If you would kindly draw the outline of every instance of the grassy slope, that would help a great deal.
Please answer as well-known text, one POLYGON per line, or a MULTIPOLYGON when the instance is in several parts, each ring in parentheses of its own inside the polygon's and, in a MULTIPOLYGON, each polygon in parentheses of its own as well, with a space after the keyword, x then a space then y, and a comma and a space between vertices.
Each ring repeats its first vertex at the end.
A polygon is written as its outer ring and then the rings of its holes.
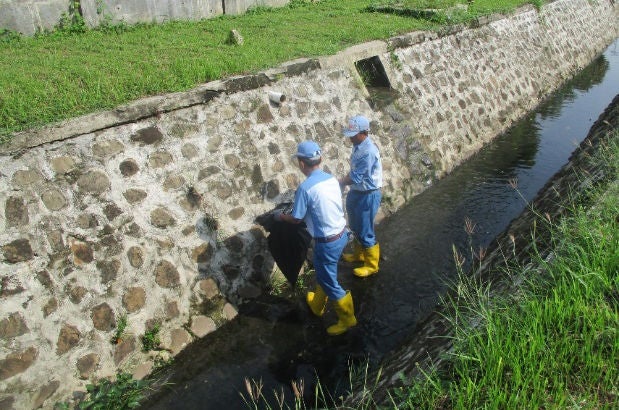
MULTIPOLYGON (((608 163, 614 166, 614 182, 605 192, 599 193, 594 207, 574 206, 574 215, 554 225, 553 246, 555 258, 549 262, 539 261, 547 275, 514 273, 525 276, 523 290, 502 300, 484 301, 484 289, 471 289, 470 313, 475 317, 481 317, 485 326, 472 330, 466 326, 456 330, 456 342, 447 371, 428 375, 427 379, 393 392, 394 402, 402 408, 439 408, 470 409, 477 408, 524 409, 543 408, 616 409, 619 401, 619 217, 619 131, 616 131, 610 147, 605 152, 608 163)), ((470 312, 460 311, 461 317, 466 317, 470 312)))
MULTIPOLYGON (((324 0, 310 5, 298 0, 292 6, 276 9, 260 9, 242 16, 226 16, 198 22, 175 22, 159 25, 140 25, 120 30, 94 30, 75 34, 60 31, 50 34, 18 39, 0 33, 0 143, 14 132, 103 109, 108 109, 144 96, 187 90, 201 83, 235 74, 258 71, 295 58, 333 54, 348 46, 369 40, 386 38, 413 30, 438 28, 440 24, 402 16, 364 12, 365 8, 373 2, 366 0, 324 0), (231 29, 238 29, 246 41, 243 46, 227 45, 226 40, 231 29)), ((474 2, 465 18, 494 11, 506 11, 528 2, 524 0, 481 0, 474 2)))

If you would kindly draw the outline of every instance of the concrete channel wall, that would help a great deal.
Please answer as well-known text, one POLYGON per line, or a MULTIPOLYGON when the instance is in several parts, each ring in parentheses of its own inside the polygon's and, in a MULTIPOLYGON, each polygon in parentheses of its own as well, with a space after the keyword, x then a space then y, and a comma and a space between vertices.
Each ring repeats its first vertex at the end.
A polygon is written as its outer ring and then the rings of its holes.
POLYGON ((127 0, 0 0, 0 29, 7 29, 19 32, 26 35, 32 35, 40 31, 50 30, 57 26, 64 14, 69 14, 74 4, 80 4, 76 9, 83 17, 86 23, 91 27, 95 27, 104 22, 113 24, 122 23, 131 24, 142 23, 163 22, 175 20, 195 20, 206 19, 226 14, 231 15, 242 14, 252 7, 261 6, 274 7, 286 5, 290 0, 127 0))
POLYGON ((532 108, 546 95, 601 53, 619 35, 619 8, 609 1, 558 0, 537 11, 529 6, 508 17, 495 16, 472 27, 456 27, 442 33, 419 32, 356 46, 334 56, 292 61, 264 72, 204 84, 189 92, 150 97, 109 111, 91 114, 42 129, 16 134, 10 143, 0 146, 0 409, 51 408, 55 402, 68 400, 92 381, 125 370, 140 378, 160 362, 234 318, 238 304, 267 290, 274 270, 263 230, 253 219, 291 196, 302 177, 291 157, 299 140, 315 138, 323 148, 325 169, 339 176, 347 171, 350 148, 339 132, 348 115, 362 113, 370 118, 373 137, 383 153, 385 176, 383 216, 395 211, 470 156, 532 108), (380 67, 400 97, 380 110, 373 110, 368 99, 368 91, 354 64, 365 61, 380 67), (141 335, 159 323, 163 351, 142 353, 141 335), (269 91, 281 92, 287 97, 280 105, 269 101, 269 91), (128 322, 120 340, 111 341, 123 318, 128 322))

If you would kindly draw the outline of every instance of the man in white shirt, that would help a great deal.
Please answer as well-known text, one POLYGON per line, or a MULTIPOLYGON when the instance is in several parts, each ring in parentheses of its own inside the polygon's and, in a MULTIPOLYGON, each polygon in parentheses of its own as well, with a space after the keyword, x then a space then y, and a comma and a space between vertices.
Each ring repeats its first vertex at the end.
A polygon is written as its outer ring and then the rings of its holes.
POLYGON ((357 321, 355 317, 352 296, 341 287, 337 279, 337 263, 348 240, 348 232, 343 210, 340 185, 336 178, 320 169, 321 157, 321 149, 315 141, 304 141, 298 145, 296 156, 300 170, 307 177, 297 189, 291 214, 279 214, 275 216, 276 220, 295 224, 304 221, 310 234, 314 241, 313 263, 316 274, 317 285, 314 292, 307 292, 307 302, 312 312, 317 316, 323 316, 328 299, 333 300, 338 318, 338 322, 326 330, 331 335, 339 335, 356 325, 357 321))

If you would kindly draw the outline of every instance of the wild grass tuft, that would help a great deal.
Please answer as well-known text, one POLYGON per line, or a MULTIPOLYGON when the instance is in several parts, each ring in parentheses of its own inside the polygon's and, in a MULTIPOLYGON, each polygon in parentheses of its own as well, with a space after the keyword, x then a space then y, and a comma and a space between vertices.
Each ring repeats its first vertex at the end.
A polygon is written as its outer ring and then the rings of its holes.
POLYGON ((136 380, 128 373, 117 373, 115 382, 105 379, 100 380, 97 384, 91 384, 87 385, 88 396, 79 404, 78 409, 130 409, 137 408, 144 395, 144 391, 149 385, 148 381, 136 380))
MULTIPOLYGON (((262 380, 245 379, 245 392, 239 392, 247 408, 256 409, 281 410, 288 410, 293 409, 297 410, 322 409, 334 408, 343 409, 351 408, 340 405, 344 397, 335 397, 327 390, 318 377, 316 377, 315 385, 311 391, 311 396, 307 397, 308 391, 305 387, 305 379, 291 380, 290 391, 285 393, 283 387, 278 391, 265 391, 262 380)), ((362 386, 361 399, 355 405, 354 409, 359 410, 374 409, 378 408, 378 404, 374 401, 373 396, 376 386, 383 374, 378 370, 373 379, 369 379, 369 362, 365 361, 362 365, 349 364, 348 380, 344 390, 351 391, 357 386, 362 386)))
POLYGON ((606 409, 615 408, 619 398, 619 275, 619 171, 619 132, 615 132, 611 142, 602 149, 604 157, 615 181, 605 192, 592 193, 597 199, 593 208, 575 204, 572 215, 552 225, 553 255, 549 258, 537 258, 538 271, 512 271, 511 275, 520 275, 523 280, 520 286, 510 294, 500 297, 491 297, 488 286, 464 277, 460 282, 453 303, 455 311, 451 319, 455 332, 454 347, 444 373, 431 372, 407 389, 400 389, 392 393, 401 408, 575 408, 606 409))
POLYGON ((114 333, 114 334, 110 340, 110 343, 114 344, 118 344, 122 341, 122 337, 126 329, 128 323, 127 322, 127 315, 125 314, 121 316, 120 316, 118 321, 116 325, 116 329, 114 333))
POLYGON ((158 349, 161 342, 159 334, 160 330, 160 323, 156 323, 150 330, 147 330, 141 338, 142 344, 142 351, 147 352, 158 349))

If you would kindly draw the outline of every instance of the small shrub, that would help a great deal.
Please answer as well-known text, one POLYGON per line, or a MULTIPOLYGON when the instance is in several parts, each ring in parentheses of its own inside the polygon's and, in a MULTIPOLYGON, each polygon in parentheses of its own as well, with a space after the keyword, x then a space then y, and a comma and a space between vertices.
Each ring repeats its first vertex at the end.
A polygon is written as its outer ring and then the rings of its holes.
POLYGON ((84 33, 88 30, 86 23, 80 11, 80 5, 79 1, 72 1, 69 6, 69 10, 67 13, 63 13, 60 19, 57 29, 58 32, 63 33, 73 34, 84 33))
POLYGON ((141 339, 142 339, 142 351, 147 352, 152 350, 156 350, 160 344, 160 340, 159 336, 160 326, 159 324, 155 324, 151 330, 145 332, 141 339))
POLYGON ((4 43, 8 43, 20 41, 22 37, 18 32, 12 30, 4 29, 0 29, 0 42, 4 43))
POLYGON ((117 373, 115 382, 105 379, 101 380, 98 384, 90 384, 86 386, 88 394, 87 398, 79 404, 80 409, 104 410, 111 409, 132 409, 138 407, 140 401, 144 397, 143 393, 144 389, 148 387, 149 383, 143 380, 135 380, 130 373, 117 373))
POLYGON ((119 318, 114 336, 111 338, 110 342, 113 344, 117 344, 122 340, 122 336, 127 326, 127 317, 128 316, 124 315, 119 318))

